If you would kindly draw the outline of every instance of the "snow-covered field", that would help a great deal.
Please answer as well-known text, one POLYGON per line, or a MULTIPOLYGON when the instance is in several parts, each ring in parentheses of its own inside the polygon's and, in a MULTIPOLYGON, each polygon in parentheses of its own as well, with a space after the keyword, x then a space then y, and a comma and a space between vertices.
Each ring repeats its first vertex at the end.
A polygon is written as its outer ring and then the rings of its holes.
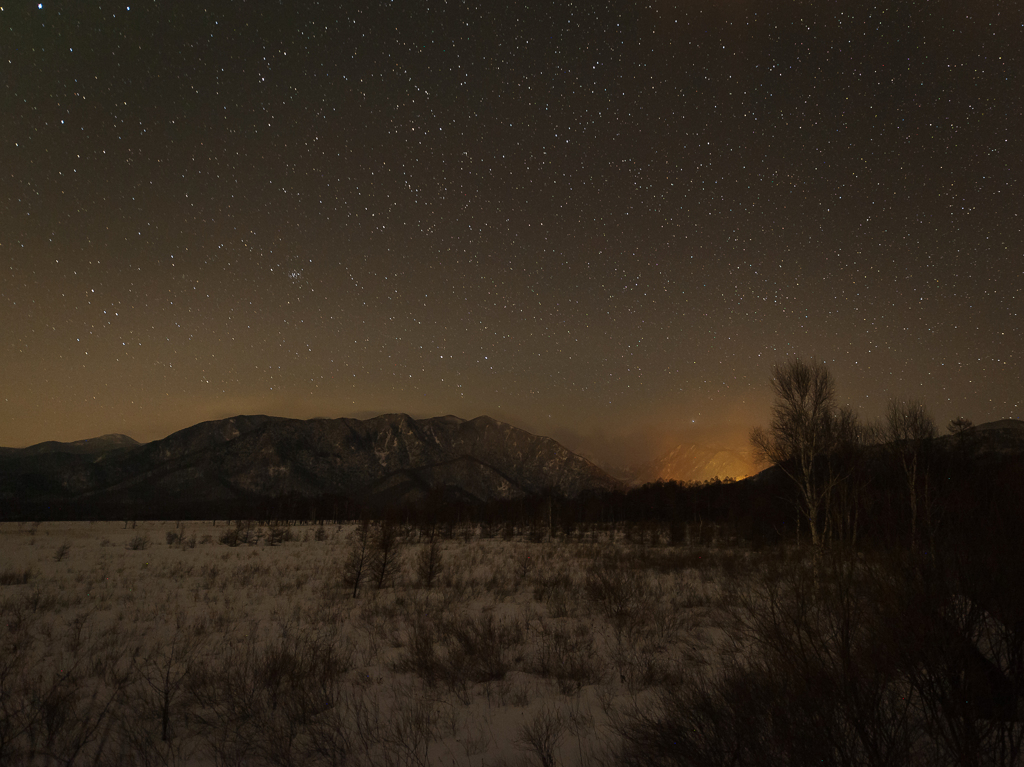
POLYGON ((401 530, 398 574, 380 590, 365 576, 355 599, 346 565, 357 525, 296 526, 235 546, 220 542, 226 522, 48 523, 0 524, 0 764, 135 764, 598 765, 614 762, 621 726, 656 704, 658 688, 709 666, 732 647, 726 637, 750 552, 634 542, 603 532, 531 543, 519 536, 484 538, 474 529, 441 541, 441 570, 430 589, 423 584, 421 558, 429 544, 416 530, 401 530))

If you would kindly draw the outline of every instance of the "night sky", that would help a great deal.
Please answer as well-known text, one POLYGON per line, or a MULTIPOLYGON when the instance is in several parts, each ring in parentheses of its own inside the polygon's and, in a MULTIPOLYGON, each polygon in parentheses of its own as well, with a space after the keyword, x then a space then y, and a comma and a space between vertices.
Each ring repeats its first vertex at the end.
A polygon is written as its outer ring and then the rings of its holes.
POLYGON ((1024 417, 1024 4, 1009 1, 856 3, 693 0, 686 2, 216 2, 0 2, 0 446, 124 433, 144 442, 204 420, 252 412, 290 417, 491 415, 610 461, 646 457, 676 439, 716 439, 742 446, 750 426, 767 421, 769 365, 792 355, 826 361, 836 372, 841 398, 871 419, 892 395, 921 398, 939 422, 1024 417))

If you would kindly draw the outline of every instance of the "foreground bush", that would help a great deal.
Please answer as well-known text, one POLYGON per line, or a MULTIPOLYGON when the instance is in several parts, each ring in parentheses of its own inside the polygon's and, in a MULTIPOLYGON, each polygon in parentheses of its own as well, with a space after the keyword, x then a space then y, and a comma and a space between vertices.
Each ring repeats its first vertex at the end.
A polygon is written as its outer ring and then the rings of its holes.
POLYGON ((700 673, 661 691, 657 709, 635 713, 620 729, 623 739, 622 762, 631 765, 963 765, 1017 765, 1024 759, 1020 675, 1023 645, 1019 630, 999 623, 980 606, 955 591, 962 583, 953 572, 925 559, 910 564, 867 563, 838 555, 826 555, 804 566, 764 570, 746 602, 734 638, 745 649, 715 672, 700 673))

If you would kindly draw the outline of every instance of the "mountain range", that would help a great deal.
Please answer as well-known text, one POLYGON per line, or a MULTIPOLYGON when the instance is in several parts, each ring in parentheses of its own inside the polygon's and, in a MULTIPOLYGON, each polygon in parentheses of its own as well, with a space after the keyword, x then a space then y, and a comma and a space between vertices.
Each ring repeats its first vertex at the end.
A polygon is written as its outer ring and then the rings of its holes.
POLYGON ((558 443, 484 416, 470 420, 449 416, 418 420, 396 413, 363 420, 345 418, 301 420, 254 415, 200 423, 153 442, 142 444, 120 434, 72 443, 47 442, 21 449, 0 448, 0 500, 31 502, 174 503, 207 502, 264 498, 342 496, 365 503, 396 504, 420 501, 433 491, 470 501, 513 499, 546 492, 565 497, 622 488, 622 483, 558 443))
MULTIPOLYGON (((352 418, 299 420, 258 415, 204 422, 145 445, 119 433, 70 443, 46 442, 24 448, 0 448, 0 512, 9 502, 34 504, 90 502, 103 504, 174 505, 296 497, 341 497, 370 505, 397 505, 420 501, 432 493, 471 502, 509 500, 547 493, 563 497, 615 490, 662 480, 702 481, 720 477, 743 478, 757 471, 748 452, 710 446, 680 445, 653 461, 611 474, 553 440, 483 416, 468 421, 451 415, 418 420, 395 413, 362 420, 352 418)), ((1007 419, 970 428, 965 434, 940 436, 937 443, 981 459, 1024 453, 1024 421, 1007 419)))

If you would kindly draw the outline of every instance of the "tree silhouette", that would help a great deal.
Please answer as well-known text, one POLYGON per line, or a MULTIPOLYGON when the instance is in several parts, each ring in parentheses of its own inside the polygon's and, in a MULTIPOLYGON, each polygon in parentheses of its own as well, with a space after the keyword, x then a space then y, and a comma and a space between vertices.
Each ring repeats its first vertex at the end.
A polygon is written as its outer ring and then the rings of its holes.
POLYGON ((908 493, 911 528, 910 538, 912 550, 917 548, 917 524, 922 500, 927 504, 927 483, 926 448, 936 434, 935 424, 922 403, 914 400, 894 400, 890 401, 887 407, 884 434, 888 446, 904 476, 908 493), (922 480, 926 483, 923 493, 919 491, 919 484, 922 480))
POLYGON ((371 557, 368 564, 368 570, 370 578, 378 590, 392 583, 400 571, 401 567, 399 547, 399 529, 391 519, 385 519, 377 527, 371 541, 371 557))
POLYGON ((948 431, 957 437, 962 457, 966 458, 966 454, 967 432, 973 428, 973 422, 969 419, 962 416, 958 416, 949 423, 947 427, 948 431))
POLYGON ((796 485, 798 493, 798 541, 801 518, 807 521, 813 545, 821 546, 833 531, 841 528, 832 518, 833 493, 848 475, 843 453, 863 440, 861 430, 852 411, 837 405, 835 379, 830 370, 822 363, 794 359, 772 367, 771 386, 774 396, 769 427, 756 427, 749 438, 759 459, 777 465, 796 485))
POLYGON ((345 583, 353 589, 352 594, 353 598, 357 598, 360 585, 370 568, 373 556, 371 535, 372 529, 369 519, 364 518, 354 532, 350 535, 348 552, 342 566, 342 571, 345 583))

